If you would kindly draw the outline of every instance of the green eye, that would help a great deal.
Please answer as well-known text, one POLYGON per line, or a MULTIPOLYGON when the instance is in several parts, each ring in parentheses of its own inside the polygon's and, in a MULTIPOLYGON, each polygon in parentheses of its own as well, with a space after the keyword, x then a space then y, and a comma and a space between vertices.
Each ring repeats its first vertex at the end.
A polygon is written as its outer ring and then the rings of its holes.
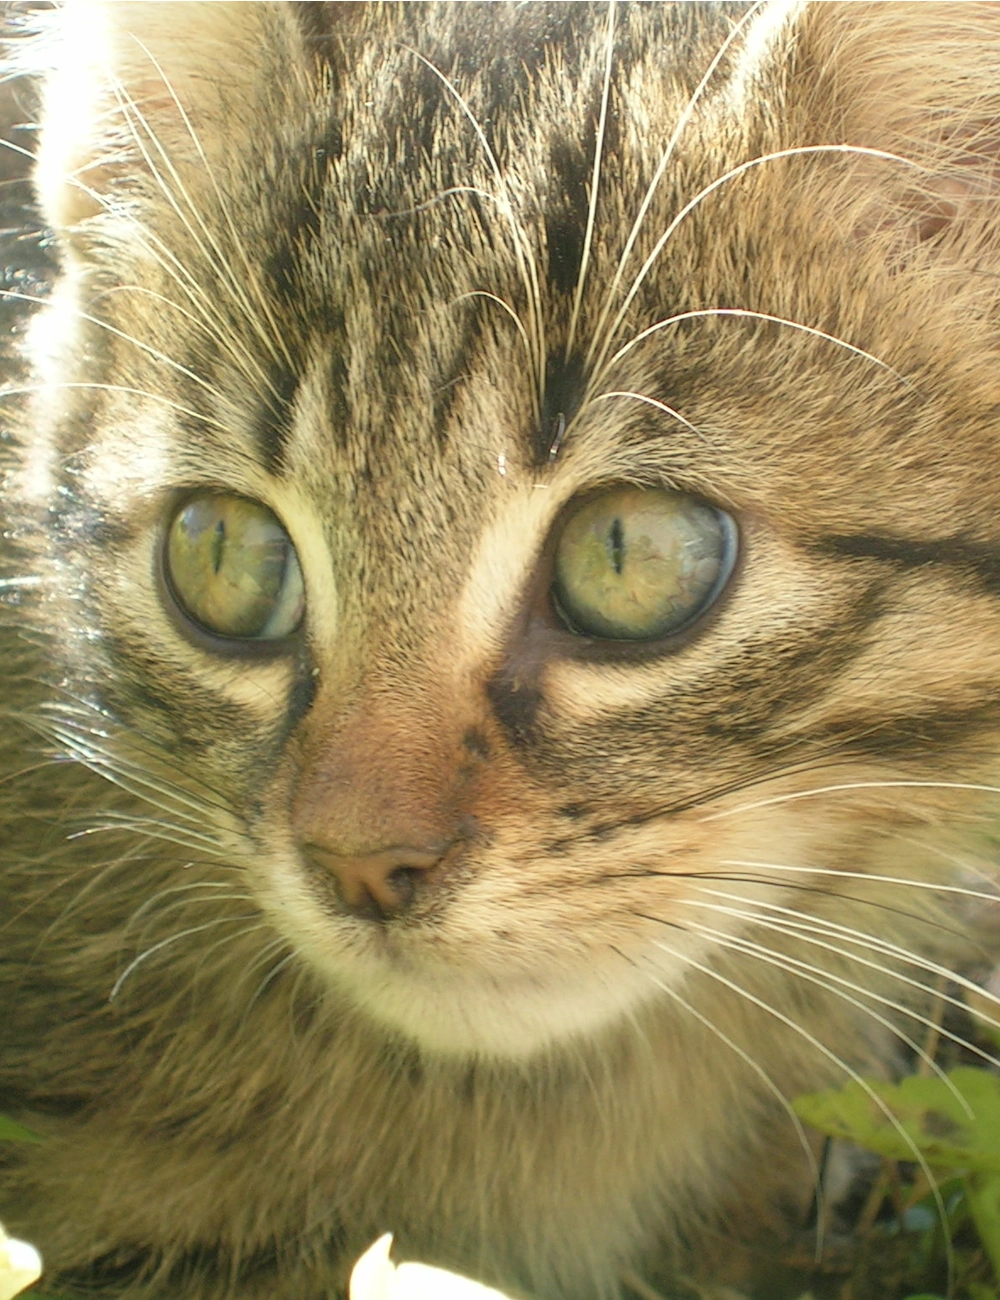
POLYGON ((712 604, 732 572, 736 551, 736 528, 729 516, 682 493, 665 490, 621 487, 585 502, 567 521, 556 544, 553 596, 558 611, 570 630, 589 636, 626 641, 654 640, 683 629, 712 604))
POLYGON ((288 535, 273 513, 261 504, 233 495, 203 493, 189 500, 176 514, 169 528, 165 554, 165 568, 171 590, 182 609, 198 625, 219 636, 243 640, 276 640, 290 635, 300 623, 304 610, 304 587, 297 556, 288 535))

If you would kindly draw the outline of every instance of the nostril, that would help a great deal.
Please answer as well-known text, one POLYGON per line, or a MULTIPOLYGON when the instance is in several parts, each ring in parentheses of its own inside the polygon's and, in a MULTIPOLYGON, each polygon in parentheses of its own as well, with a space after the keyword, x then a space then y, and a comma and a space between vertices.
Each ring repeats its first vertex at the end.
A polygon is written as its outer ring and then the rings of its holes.
POLYGON ((429 850, 400 846, 368 853, 349 855, 338 853, 322 845, 307 843, 301 847, 304 861, 320 885, 327 891, 331 885, 341 909, 361 918, 381 920, 400 915, 413 905, 419 889, 427 880, 431 869, 438 863, 447 846, 429 850))
POLYGON ((389 873, 386 883, 389 888, 397 897, 401 908, 408 908, 414 902, 420 879, 425 874, 422 869, 411 866, 398 866, 389 873))

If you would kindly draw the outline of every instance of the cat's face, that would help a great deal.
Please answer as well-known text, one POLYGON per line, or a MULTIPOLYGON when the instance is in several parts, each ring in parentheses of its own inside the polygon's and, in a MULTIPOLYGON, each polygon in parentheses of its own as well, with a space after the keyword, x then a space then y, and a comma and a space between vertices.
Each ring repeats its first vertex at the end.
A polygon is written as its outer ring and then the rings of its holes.
POLYGON ((501 6, 119 6, 84 12, 85 42, 65 57, 84 69, 67 105, 52 98, 39 183, 72 251, 62 302, 38 327, 53 340, 53 389, 48 436, 24 462, 22 496, 58 513, 59 545, 47 568, 72 670, 115 721, 112 749, 171 787, 161 806, 182 843, 203 835, 304 959, 383 1021, 433 1048, 519 1054, 620 1018, 725 966, 756 933, 758 972, 790 910, 868 927, 900 894, 875 876, 931 880, 982 825, 990 797, 969 788, 994 774, 1000 618, 996 602, 1000 496, 990 480, 1000 388, 995 362, 998 252, 988 213, 995 158, 952 94, 920 98, 897 67, 877 78, 856 55, 879 25, 886 58, 905 35, 933 44, 931 19, 832 14, 750 16, 704 90, 691 96, 730 27, 693 35, 669 7, 501 6), (788 70, 775 102, 756 93, 759 71, 780 56, 788 70), (662 54, 691 44, 684 68, 662 54))

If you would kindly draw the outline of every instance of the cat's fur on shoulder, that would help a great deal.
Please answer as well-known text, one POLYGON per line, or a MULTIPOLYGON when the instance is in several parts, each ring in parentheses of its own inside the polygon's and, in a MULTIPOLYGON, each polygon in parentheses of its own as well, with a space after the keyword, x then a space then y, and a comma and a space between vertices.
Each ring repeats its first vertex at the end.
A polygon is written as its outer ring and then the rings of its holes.
POLYGON ((79 3, 54 11, 12 56, 39 78, 38 197, 61 261, 50 304, 32 323, 30 391, 4 459, 0 795, 0 1108, 46 1136, 0 1156, 0 1219, 42 1247, 56 1289, 157 1300, 321 1300, 343 1287, 352 1259, 386 1229, 402 1252, 544 1300, 613 1298, 623 1278, 701 1262, 752 1222, 772 1233, 805 1211, 814 1177, 787 1099, 852 1074, 891 1071, 947 970, 961 972, 983 951, 962 938, 993 893, 1000 741, 1000 5, 181 4, 79 3), (587 633, 549 594, 568 519, 601 498, 681 503, 739 551, 698 617, 654 638, 587 633), (185 503, 234 501, 290 536, 305 587, 305 618, 279 639, 214 636, 186 613, 171 548, 185 503))

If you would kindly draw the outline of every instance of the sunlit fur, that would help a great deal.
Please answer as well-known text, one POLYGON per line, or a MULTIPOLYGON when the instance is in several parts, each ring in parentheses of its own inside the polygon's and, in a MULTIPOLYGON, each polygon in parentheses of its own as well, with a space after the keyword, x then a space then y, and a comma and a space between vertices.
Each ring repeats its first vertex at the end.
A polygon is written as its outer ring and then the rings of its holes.
POLYGON ((41 86, 36 188, 63 267, 7 403, 19 432, 4 444, 3 713, 0 766, 0 1107, 47 1137, 2 1153, 0 1219, 42 1248, 56 1288, 164 1300, 315 1300, 337 1294, 357 1253, 390 1229, 403 1256, 451 1266, 538 1300, 611 1300, 626 1277, 729 1266, 737 1240, 802 1225, 816 1172, 788 1101, 802 1090, 892 1070, 925 1040, 934 1002, 990 960, 979 926, 994 896, 1000 712, 1000 493, 996 486, 1000 356, 1000 9, 995 5, 366 5, 85 3, 54 11, 11 55, 41 86), (596 487, 666 484, 732 513, 741 554, 728 588, 697 625, 650 647, 593 645, 561 625, 547 595, 553 538, 567 507, 596 487), (263 655, 211 644, 176 609, 160 571, 164 530, 183 495, 207 487, 265 502, 292 535, 308 591, 303 633, 263 655), (401 914, 377 921, 347 910, 300 849, 317 840, 344 854, 441 839, 451 846, 401 914))

